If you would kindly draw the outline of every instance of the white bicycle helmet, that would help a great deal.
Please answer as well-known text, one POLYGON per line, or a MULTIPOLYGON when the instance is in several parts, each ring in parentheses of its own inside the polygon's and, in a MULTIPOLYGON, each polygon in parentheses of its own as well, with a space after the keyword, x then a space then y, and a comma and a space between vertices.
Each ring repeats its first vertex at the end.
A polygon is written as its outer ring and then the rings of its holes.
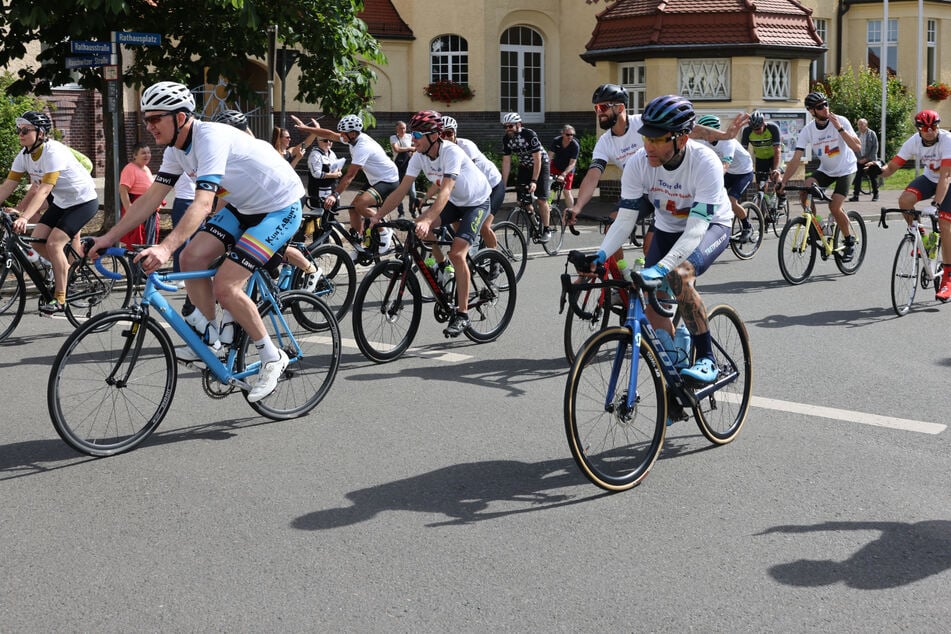
POLYGON ((510 112, 503 115, 502 120, 502 124, 517 124, 523 122, 518 112, 510 112))
POLYGON ((152 85, 143 92, 140 103, 140 111, 164 111, 175 112, 179 111, 194 112, 196 108, 194 96, 188 88, 182 84, 169 81, 164 81, 152 85))
POLYGON ((361 118, 356 115, 345 115, 338 123, 336 131, 345 133, 347 132, 354 131, 361 132, 363 129, 363 123, 361 118))
POLYGON ((450 129, 454 131, 458 129, 458 124, 456 120, 452 117, 447 115, 441 116, 441 121, 443 130, 450 129))

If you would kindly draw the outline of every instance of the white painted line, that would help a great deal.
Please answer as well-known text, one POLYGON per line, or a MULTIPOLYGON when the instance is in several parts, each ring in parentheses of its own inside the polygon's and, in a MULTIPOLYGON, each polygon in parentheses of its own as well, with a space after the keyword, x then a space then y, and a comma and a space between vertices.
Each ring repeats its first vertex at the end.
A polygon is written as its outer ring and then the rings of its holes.
POLYGON ((948 426, 942 424, 898 418, 841 409, 753 396, 751 400, 751 406, 793 413, 851 422, 912 432, 931 434, 938 434, 944 431, 948 426))
MULTIPOLYGON (((471 360, 472 356, 441 350, 424 349, 415 347, 411 347, 401 356, 416 356, 449 363, 456 363, 471 360)), ((355 339, 343 337, 341 341, 342 346, 355 349, 358 349, 355 339)), ((309 336, 308 339, 317 340, 313 337, 309 336)), ((329 338, 326 338, 324 342, 329 342, 329 338)))

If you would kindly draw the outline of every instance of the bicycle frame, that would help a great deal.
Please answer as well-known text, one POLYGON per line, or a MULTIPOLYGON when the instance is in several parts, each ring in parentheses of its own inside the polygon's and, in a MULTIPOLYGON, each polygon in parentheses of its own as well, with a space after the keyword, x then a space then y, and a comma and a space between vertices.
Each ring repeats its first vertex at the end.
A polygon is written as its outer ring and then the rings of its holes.
MULTIPOLYGON (((224 364, 216 354, 191 327, 180 314, 159 291, 174 292, 179 290, 175 282, 183 280, 214 277, 216 268, 203 271, 168 273, 154 272, 148 275, 140 304, 136 309, 144 311, 148 315, 153 307, 170 326, 200 358, 210 372, 223 384, 234 386, 247 391, 252 387, 243 380, 257 374, 260 368, 260 362, 251 362, 243 372, 233 372, 234 365, 238 350, 231 346, 224 364)), ((264 278, 260 270, 254 270, 246 287, 249 295, 257 291, 260 295, 260 304, 277 306, 277 300, 272 291, 272 287, 264 278)), ((279 340, 277 346, 284 347, 282 339, 289 328, 280 310, 271 311, 270 318, 278 322, 281 327, 275 328, 279 340)), ((104 250, 105 255, 126 257, 127 252, 123 249, 114 247, 104 250)), ((100 266, 97 259, 97 267, 103 274, 116 279, 113 274, 100 266)), ((295 340, 296 355, 300 355, 301 349, 295 340)), ((131 362, 127 367, 130 371, 135 364, 131 362)), ((120 359, 115 368, 122 367, 120 359)), ((137 348, 131 353, 138 354, 137 348)))
MULTIPOLYGON (((811 231, 804 231, 799 241, 798 247, 803 250, 807 247, 811 232, 814 228, 816 241, 821 247, 820 255, 825 260, 835 251, 831 232, 836 225, 830 213, 825 222, 820 222, 819 216, 815 211, 814 191, 808 187, 797 190, 806 192, 805 201, 801 200, 802 208, 802 215, 806 220, 806 226, 811 231)), ((792 187, 788 187, 788 191, 798 191, 792 187)))

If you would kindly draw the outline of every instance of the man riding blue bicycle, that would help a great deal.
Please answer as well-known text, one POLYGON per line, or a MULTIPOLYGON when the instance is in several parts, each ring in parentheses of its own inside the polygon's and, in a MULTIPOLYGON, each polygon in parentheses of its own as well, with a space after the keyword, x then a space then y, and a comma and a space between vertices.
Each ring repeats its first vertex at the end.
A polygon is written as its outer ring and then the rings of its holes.
MULTIPOLYGON (((645 145, 625 163, 621 179, 621 197, 618 215, 599 248, 595 262, 602 263, 624 243, 637 220, 639 200, 647 199, 655 209, 655 233, 645 257, 646 268, 636 273, 646 280, 666 280, 679 302, 680 312, 691 335, 696 355, 695 364, 680 371, 683 376, 706 383, 716 380, 718 371, 714 361, 706 309, 694 284, 696 277, 704 273, 729 244, 733 213, 724 185, 720 160, 712 150, 688 138, 696 120, 692 102, 678 95, 666 95, 652 100, 643 111, 640 130, 645 145)), ((649 307, 646 314, 662 339, 672 337, 665 345, 672 349, 673 323, 649 307)))

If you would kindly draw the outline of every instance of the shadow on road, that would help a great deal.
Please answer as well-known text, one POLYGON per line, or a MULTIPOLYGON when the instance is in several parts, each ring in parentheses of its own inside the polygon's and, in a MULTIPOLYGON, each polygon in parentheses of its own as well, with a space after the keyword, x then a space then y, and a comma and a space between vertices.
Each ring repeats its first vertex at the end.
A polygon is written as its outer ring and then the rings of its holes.
POLYGON ((878 590, 907 585, 951 568, 951 520, 933 520, 914 523, 890 522, 828 522, 819 524, 778 526, 763 531, 760 535, 776 533, 799 534, 819 532, 881 531, 880 537, 862 547, 845 561, 821 560, 801 560, 773 566, 769 570, 770 575, 779 582, 792 586, 815 587, 841 582, 852 588, 867 590, 878 590))
POLYGON ((797 326, 803 326, 862 327, 876 324, 885 319, 898 319, 891 307, 872 307, 864 309, 831 310, 799 315, 773 314, 757 320, 746 320, 746 325, 767 328, 781 328, 797 326))

